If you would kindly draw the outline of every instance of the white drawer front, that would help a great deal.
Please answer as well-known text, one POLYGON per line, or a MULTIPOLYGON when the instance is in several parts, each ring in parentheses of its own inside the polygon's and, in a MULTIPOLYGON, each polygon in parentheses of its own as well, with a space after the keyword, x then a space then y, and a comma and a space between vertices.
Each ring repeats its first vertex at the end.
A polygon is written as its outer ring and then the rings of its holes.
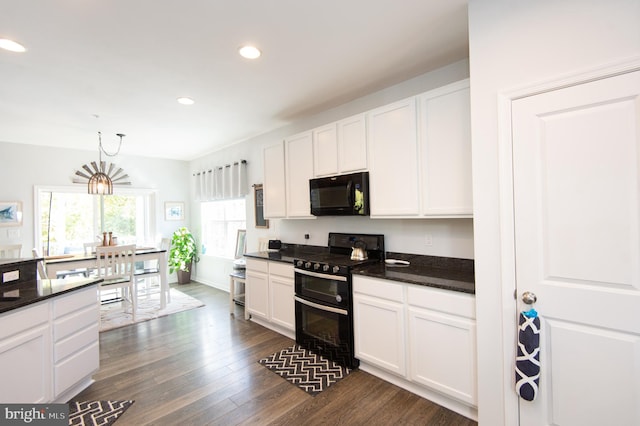
POLYGON ((62 316, 85 307, 93 305, 98 306, 98 295, 97 286, 92 286, 86 289, 75 291, 65 296, 60 296, 54 299, 53 300, 53 308, 54 318, 58 318, 62 316))
POLYGON ((55 395, 58 396, 77 383, 94 372, 99 368, 99 345, 97 342, 85 348, 71 357, 56 365, 54 371, 54 387, 55 395))
POLYGON ((475 296, 470 294, 415 285, 408 285, 407 299, 410 305, 473 319, 475 318, 475 296))
POLYGON ((289 278, 293 280, 294 276, 293 265, 285 263, 277 262, 270 262, 269 267, 269 271, 270 275, 276 275, 285 277, 289 278))
POLYGON ((394 283, 388 281, 359 276, 353 276, 353 291, 371 296, 399 302, 403 302, 404 299, 403 294, 403 285, 394 283))
POLYGON ((268 261, 264 260, 260 260, 251 258, 247 258, 246 261, 246 269, 259 272, 268 273, 269 269, 268 261))
POLYGON ((99 310, 98 305, 87 307, 82 310, 66 316, 62 319, 55 320, 54 323, 53 332, 54 342, 57 342, 74 333, 90 326, 94 324, 98 324, 99 318, 99 310))
POLYGON ((54 364, 59 362, 68 356, 81 349, 94 343, 98 342, 99 336, 99 328, 98 323, 94 321, 92 325, 66 338, 55 343, 54 348, 54 364))

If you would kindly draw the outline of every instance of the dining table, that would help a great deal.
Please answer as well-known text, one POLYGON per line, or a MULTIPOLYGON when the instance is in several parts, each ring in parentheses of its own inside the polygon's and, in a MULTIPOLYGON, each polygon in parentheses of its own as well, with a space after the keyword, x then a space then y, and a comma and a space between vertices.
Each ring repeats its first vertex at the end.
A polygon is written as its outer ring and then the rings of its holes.
MULTIPOLYGON (((71 254, 44 256, 47 275, 49 279, 57 279, 59 272, 82 269, 90 270, 97 268, 97 258, 95 253, 89 255, 85 254, 71 254)), ((150 247, 136 247, 135 262, 157 261, 160 279, 160 308, 164 309, 167 304, 169 290, 167 253, 166 249, 150 247)), ((134 275, 138 278, 143 278, 150 272, 146 269, 142 269, 134 275)))

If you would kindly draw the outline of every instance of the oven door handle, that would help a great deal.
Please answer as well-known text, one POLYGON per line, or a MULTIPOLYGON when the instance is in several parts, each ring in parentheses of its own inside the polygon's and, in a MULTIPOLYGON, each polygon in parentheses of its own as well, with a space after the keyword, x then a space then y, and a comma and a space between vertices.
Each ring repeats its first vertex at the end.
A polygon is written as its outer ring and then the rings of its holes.
POLYGON ((294 296, 294 300, 308 306, 313 307, 317 309, 334 313, 347 316, 349 311, 343 309, 337 308, 332 307, 315 303, 301 298, 297 296, 294 296))
POLYGON ((294 268, 294 272, 297 273, 304 275, 320 278, 346 282, 347 281, 347 277, 343 276, 319 273, 308 271, 296 268, 294 268))

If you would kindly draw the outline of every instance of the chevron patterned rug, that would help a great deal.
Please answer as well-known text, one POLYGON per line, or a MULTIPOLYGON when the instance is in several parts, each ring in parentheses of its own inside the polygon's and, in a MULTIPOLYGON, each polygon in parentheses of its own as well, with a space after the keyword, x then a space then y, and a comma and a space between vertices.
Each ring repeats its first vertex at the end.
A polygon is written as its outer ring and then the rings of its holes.
POLYGON ((103 401, 69 402, 69 425, 108 426, 113 424, 134 402, 132 399, 127 401, 103 401))
POLYGON ((312 352, 298 345, 284 349, 258 361, 262 365, 277 374, 306 392, 312 396, 316 395, 347 376, 351 370, 312 352))

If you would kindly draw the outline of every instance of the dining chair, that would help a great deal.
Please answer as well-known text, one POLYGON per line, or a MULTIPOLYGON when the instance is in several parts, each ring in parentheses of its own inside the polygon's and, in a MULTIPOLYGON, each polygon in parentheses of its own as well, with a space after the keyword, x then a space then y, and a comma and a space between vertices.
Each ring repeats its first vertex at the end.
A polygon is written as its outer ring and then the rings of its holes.
POLYGON ((22 244, 13 244, 9 245, 0 245, 0 258, 5 259, 16 259, 21 257, 22 248, 22 244))
MULTIPOLYGON (((144 283, 143 295, 148 296, 153 293, 155 288, 159 288, 159 291, 163 291, 161 281, 161 270, 158 262, 150 261, 152 262, 145 262, 142 268, 136 268, 136 278, 138 284, 144 283)), ((159 247, 161 249, 169 251, 171 244, 171 238, 162 238, 159 247)), ((168 304, 170 302, 170 291, 167 289, 166 299, 168 304)))
POLYGON ((32 251, 33 258, 42 258, 42 260, 38 261, 37 264, 37 270, 39 278, 39 279, 43 280, 44 279, 48 279, 48 276, 46 272, 46 268, 44 260, 39 254, 37 250, 38 249, 33 248, 32 251))
POLYGON ((117 289, 122 289, 122 296, 123 308, 126 313, 125 299, 131 304, 132 322, 136 322, 137 304, 137 298, 136 294, 137 290, 136 280, 134 276, 135 270, 135 261, 136 245, 120 245, 116 246, 96 246, 96 276, 104 280, 99 286, 100 293, 117 289))

